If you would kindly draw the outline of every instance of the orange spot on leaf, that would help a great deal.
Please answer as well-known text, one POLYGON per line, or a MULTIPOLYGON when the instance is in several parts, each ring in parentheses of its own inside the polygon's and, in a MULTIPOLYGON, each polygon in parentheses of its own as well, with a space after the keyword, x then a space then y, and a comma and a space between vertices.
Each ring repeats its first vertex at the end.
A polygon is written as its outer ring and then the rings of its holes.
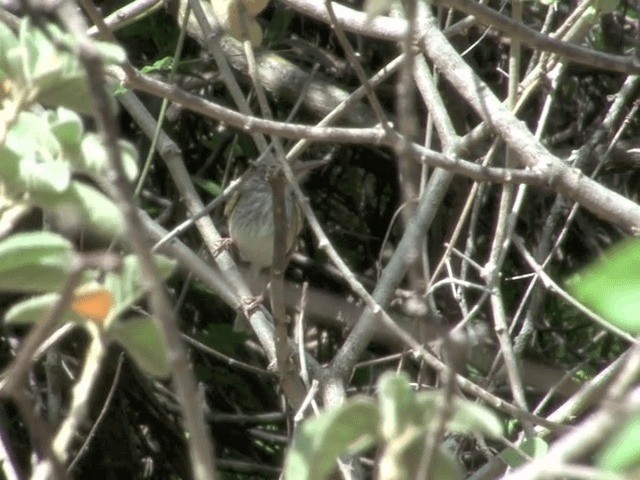
POLYGON ((96 286, 91 286, 87 288, 82 287, 76 291, 74 298, 71 304, 71 309, 80 316, 93 321, 102 325, 112 308, 114 303, 114 298, 112 293, 107 288, 96 286))

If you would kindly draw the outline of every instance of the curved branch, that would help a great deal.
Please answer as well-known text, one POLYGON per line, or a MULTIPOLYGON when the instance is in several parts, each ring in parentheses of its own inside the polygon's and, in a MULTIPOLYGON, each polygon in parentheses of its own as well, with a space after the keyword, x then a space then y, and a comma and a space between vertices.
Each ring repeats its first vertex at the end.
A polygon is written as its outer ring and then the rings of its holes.
MULTIPOLYGON (((482 23, 498 30, 532 48, 537 48, 560 56, 574 62, 602 69, 631 74, 640 74, 640 63, 633 57, 608 54, 577 45, 561 41, 548 35, 542 34, 522 24, 504 16, 492 9, 471 0, 435 0, 438 5, 453 8, 472 16, 482 23)), ((366 14, 338 4, 332 4, 341 25, 344 29, 373 38, 395 41, 401 41, 407 29, 407 24, 405 20, 381 16, 368 20, 366 14)), ((281 0, 287 5, 299 12, 329 24, 331 20, 324 6, 315 0, 281 0)))

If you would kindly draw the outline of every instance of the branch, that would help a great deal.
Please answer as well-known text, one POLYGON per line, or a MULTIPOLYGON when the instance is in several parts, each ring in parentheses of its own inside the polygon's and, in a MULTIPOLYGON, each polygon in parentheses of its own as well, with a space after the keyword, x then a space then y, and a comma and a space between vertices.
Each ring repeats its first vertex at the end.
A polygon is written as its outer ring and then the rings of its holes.
MULTIPOLYGON (((548 35, 542 34, 518 22, 514 21, 483 5, 471 0, 435 0, 438 5, 454 8, 476 18, 483 23, 507 34, 511 38, 519 40, 524 44, 532 48, 537 48, 560 56, 574 62, 598 68, 630 74, 640 74, 640 64, 634 57, 628 56, 611 55, 577 45, 558 40, 548 35)), ((357 11, 345 6, 334 3, 333 5, 342 27, 349 31, 373 38, 392 41, 401 41, 409 26, 405 20, 381 16, 369 20, 364 12, 357 11)), ((299 12, 326 23, 331 24, 330 17, 320 2, 313 0, 282 0, 282 2, 299 12)))

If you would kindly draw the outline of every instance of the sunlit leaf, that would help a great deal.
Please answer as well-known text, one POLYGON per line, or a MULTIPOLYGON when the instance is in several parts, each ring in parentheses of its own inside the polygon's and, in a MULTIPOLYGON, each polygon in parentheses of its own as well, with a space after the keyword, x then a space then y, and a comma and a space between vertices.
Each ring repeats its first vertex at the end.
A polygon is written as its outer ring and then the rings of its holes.
POLYGON ((0 170, 0 178, 9 190, 19 194, 25 192, 52 195, 65 191, 69 186, 71 179, 71 173, 69 167, 66 163, 59 160, 61 152, 60 144, 55 136, 51 133, 48 123, 41 117, 29 112, 22 112, 7 133, 6 140, 1 150, 8 154, 3 156, 3 166, 0 170))
POLYGON ((173 63, 173 57, 165 57, 155 61, 155 62, 150 65, 146 65, 141 68, 141 72, 147 74, 155 73, 159 72, 170 71, 173 63))
MULTIPOLYGON (((526 438, 519 446, 519 450, 534 459, 544 456, 548 450, 549 447, 547 442, 538 437, 526 438)), ((513 448, 509 447, 500 454, 500 456, 511 468, 517 468, 529 461, 521 454, 513 448)))
MULTIPOLYGON (((81 148, 83 156, 81 165, 75 166, 88 174, 100 177, 106 171, 109 166, 106 151, 99 136, 95 134, 87 134, 82 141, 81 148)), ((118 142, 124 169, 128 179, 132 181, 137 177, 138 171, 138 167, 137 162, 138 158, 136 149, 128 142, 122 140, 118 142)))
POLYGON ((22 59, 19 53, 19 43, 18 39, 11 30, 11 29, 2 22, 0 22, 0 71, 4 72, 5 75, 15 80, 16 78, 21 76, 21 69, 22 59))
POLYGON ((124 232, 124 223, 121 212, 110 199, 93 187, 74 180, 68 189, 60 195, 32 195, 32 201, 52 214, 57 224, 66 231, 74 231, 82 229, 86 229, 103 238, 108 239, 119 238, 124 232))
POLYGON ((354 398, 339 406, 328 410, 316 417, 305 421, 296 432, 291 449, 287 457, 285 468, 285 479, 290 480, 324 480, 336 467, 336 459, 343 454, 359 452, 373 445, 377 434, 379 418, 377 407, 373 402, 365 398, 354 398))
POLYGON ((403 434, 389 441, 381 456, 379 466, 381 480, 405 480, 421 478, 427 478, 438 480, 461 480, 465 477, 463 470, 452 454, 444 448, 436 447, 428 477, 423 470, 422 460, 425 453, 425 434, 415 427, 405 430, 403 434))
POLYGON ((69 272, 73 250, 70 242, 56 234, 44 232, 14 234, 0 243, 0 289, 14 291, 27 292, 52 291, 60 289, 64 283, 69 272))
POLYGON ((598 11, 598 13, 603 14, 609 14, 615 12, 619 4, 619 0, 596 0, 594 6, 598 11))
POLYGON ((167 347, 162 333, 153 319, 145 317, 113 321, 108 332, 111 337, 121 344, 127 353, 131 357, 141 370, 151 375, 163 378, 168 377, 171 371, 168 359, 167 347))
MULTIPOLYGON (((480 433, 497 439, 503 435, 503 426, 496 414, 489 409, 483 406, 470 401, 465 400, 458 397, 455 397, 447 401, 452 402, 447 408, 450 410, 450 416, 447 421, 446 426, 447 430, 461 434, 480 433)), ((426 391, 417 393, 415 415, 422 417, 421 422, 426 428, 433 419, 434 414, 439 413, 443 400, 442 392, 438 391, 426 391)))
MULTIPOLYGON (((119 272, 110 272, 106 275, 105 282, 105 286, 113 293, 116 307, 115 315, 129 308, 146 293, 146 285, 143 281, 139 266, 138 259, 133 255, 128 255, 122 260, 122 265, 119 272)), ((154 260, 162 279, 168 278, 174 271, 176 263, 167 257, 160 255, 154 255, 154 260)))
POLYGON ((640 415, 636 415, 627 421, 616 434, 609 439, 604 447, 598 454, 597 465, 606 470, 619 473, 623 473, 633 469, 640 467, 640 415))
POLYGON ((366 0, 364 7, 368 19, 371 19, 388 12, 395 0, 366 0))
POLYGON ((567 287, 577 300, 584 304, 615 326, 632 334, 640 333, 640 243, 636 238, 621 243, 596 262, 587 267, 567 281, 567 287))
MULTIPOLYGON (((58 293, 50 293, 26 299, 11 306, 5 315, 5 323, 12 325, 23 325, 32 324, 42 320, 48 311, 51 310, 60 297, 58 293)), ((84 320, 71 310, 66 310, 60 319, 61 323, 73 322, 80 323, 84 320)))
POLYGON ((31 85, 36 86, 41 82, 53 77, 60 71, 63 59, 51 42, 43 33, 40 29, 33 27, 29 20, 21 22, 20 28, 19 39, 24 60, 24 69, 25 77, 31 85))
POLYGON ((381 433, 386 440, 391 439, 400 434, 410 423, 412 419, 416 394, 410 386, 408 378, 405 374, 398 374, 391 372, 387 372, 381 376, 378 382, 378 400, 380 408, 381 422, 381 433))
POLYGON ((82 120, 78 114, 73 111, 60 106, 55 112, 50 112, 49 121, 51 132, 58 140, 62 144, 67 145, 78 146, 81 142, 84 130, 82 120))
POLYGON ((447 422, 447 427, 450 431, 460 433, 479 433, 494 438, 499 438, 503 436, 503 426, 500 420, 494 412, 488 408, 477 403, 457 397, 454 403, 455 412, 451 419, 447 422))
POLYGON ((120 46, 113 43, 108 42, 96 41, 94 45, 98 51, 101 56, 104 63, 112 65, 119 65, 124 63, 127 59, 126 51, 120 46))

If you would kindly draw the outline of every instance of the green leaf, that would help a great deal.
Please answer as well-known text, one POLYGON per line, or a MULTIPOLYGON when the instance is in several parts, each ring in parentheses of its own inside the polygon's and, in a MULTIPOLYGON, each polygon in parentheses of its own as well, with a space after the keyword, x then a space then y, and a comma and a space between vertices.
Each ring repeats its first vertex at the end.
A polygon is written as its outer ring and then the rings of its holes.
POLYGON ((33 193, 54 194, 64 192, 69 186, 71 179, 71 173, 67 164, 59 161, 49 161, 43 162, 36 159, 27 157, 20 160, 20 180, 24 183, 26 191, 33 193))
POLYGON ((22 112, 15 123, 7 133, 5 144, 1 149, 8 156, 3 155, 3 166, 0 170, 0 178, 10 191, 19 194, 24 192, 48 194, 54 194, 65 191, 69 186, 71 179, 71 173, 67 164, 59 160, 61 153, 61 147, 57 139, 51 132, 48 124, 44 119, 30 112, 22 112))
POLYGON ((109 335, 120 344, 131 357, 140 369, 151 375, 162 378, 167 378, 171 372, 168 357, 167 347, 162 333, 154 320, 145 316, 125 320, 117 320, 112 322, 108 331, 109 335))
POLYGON ((30 112, 22 112, 16 121, 11 127, 8 132, 5 142, 6 147, 20 157, 29 157, 36 158, 47 161, 56 159, 59 153, 60 147, 59 143, 55 136, 51 134, 48 124, 42 117, 30 112))
POLYGON ((458 398, 454 401, 455 411, 453 416, 447 423, 447 427, 450 431, 460 433, 480 433, 493 438, 500 438, 504 435, 502 423, 495 413, 488 408, 484 406, 465 399, 458 398))
MULTIPOLYGON (((435 453, 434 466, 432 472, 432 479, 461 480, 466 477, 463 469, 452 453, 445 449, 439 447, 435 453)), ((410 457, 413 454, 409 453, 410 457)))
POLYGON ((293 10, 286 8, 275 8, 272 13, 270 22, 266 31, 268 39, 267 43, 271 43, 282 40, 286 38, 289 38, 290 26, 296 16, 293 10))
MULTIPOLYGON (((91 133, 86 135, 81 144, 82 158, 82 164, 76 165, 77 169, 101 179, 109 165, 106 151, 98 135, 91 133)), ((121 152, 121 156, 125 173, 128 179, 132 181, 137 177, 138 171, 138 158, 136 149, 131 143, 121 140, 118 144, 121 152)))
MULTIPOLYGON (((115 308, 113 316, 116 317, 122 312, 128 309, 146 293, 145 286, 142 281, 142 276, 138 264, 138 259, 133 255, 127 255, 123 260, 122 267, 119 273, 109 272, 105 278, 105 286, 113 293, 115 302, 115 308)), ((176 262, 162 255, 154 255, 155 264, 159 270, 162 280, 166 279, 175 271, 176 262)))
POLYGON ((21 80, 19 73, 21 69, 22 58, 19 54, 19 41, 10 28, 0 21, 0 71, 1 71, 13 80, 21 80))
POLYGON ((609 14, 615 12, 619 4, 619 0, 596 0, 595 7, 601 15, 604 14, 609 14))
POLYGON ((134 145, 129 142, 120 139, 119 145, 124 172, 129 181, 133 182, 137 177, 139 172, 138 167, 138 152, 134 145))
POLYGON ((613 325, 631 334, 640 334, 640 241, 633 239, 622 243, 609 251, 604 257, 575 275, 567 281, 567 287, 576 299, 587 306, 613 325))
MULTIPOLYGON (((452 400, 453 404, 449 408, 453 409, 451 416, 448 420, 446 426, 448 430, 454 432, 462 434, 479 433, 495 438, 499 438, 503 436, 503 427, 498 417, 489 409, 481 405, 457 397, 452 400)), ((416 424, 422 424, 426 429, 433 418, 434 414, 438 413, 443 399, 442 392, 438 391, 418 392, 416 401, 415 412, 416 417, 422 419, 416 424)))
POLYGON ((108 65, 120 65, 126 62, 127 58, 126 51, 120 46, 116 44, 100 41, 95 41, 94 44, 101 56, 104 63, 108 65))
POLYGON ((364 10, 366 13, 369 20, 373 18, 388 12, 395 0, 366 0, 364 10))
POLYGON ((73 111, 63 107, 59 107, 55 112, 50 112, 49 121, 51 132, 58 140, 61 144, 69 146, 79 146, 84 132, 82 120, 78 114, 73 111))
MULTIPOLYGON (((46 312, 50 310, 60 298, 59 294, 55 293, 49 293, 43 295, 32 297, 15 304, 5 313, 5 323, 13 325, 23 325, 32 324, 37 322, 44 318, 46 312)), ((71 310, 66 310, 63 314, 60 320, 63 323, 71 322, 82 323, 83 319, 71 310)))
POLYGON ((3 59, 5 54, 10 50, 19 46, 19 42, 18 39, 11 29, 4 23, 0 23, 0 59, 3 59))
POLYGON ((40 80, 38 85, 40 89, 37 99, 40 103, 49 107, 55 107, 60 106, 68 108, 82 114, 89 115, 92 113, 92 104, 90 95, 88 91, 84 71, 79 70, 74 72, 62 74, 58 76, 40 80))
POLYGON ((414 406, 416 395, 410 385, 408 377, 404 374, 398 374, 391 372, 387 372, 380 376, 378 383, 378 400, 380 409, 381 421, 381 432, 384 439, 389 440, 400 434, 411 422, 413 418, 414 406))
POLYGON ((91 113, 91 100, 87 85, 85 72, 74 55, 52 43, 50 37, 62 44, 66 44, 73 48, 72 36, 62 32, 58 27, 52 24, 46 24, 47 35, 38 28, 29 28, 24 31, 24 45, 28 52, 28 60, 25 66, 29 83, 38 90, 37 101, 48 106, 64 106, 78 112, 86 114, 91 113))
POLYGON ((6 65, 8 74, 12 80, 14 89, 18 91, 23 91, 28 83, 24 76, 24 59, 22 53, 22 49, 19 47, 11 50, 6 53, 7 60, 6 65))
POLYGON ((20 28, 19 38, 22 52, 24 56, 24 69, 25 77, 30 85, 38 86, 38 83, 48 78, 54 77, 61 68, 63 60, 47 37, 43 33, 40 29, 32 27, 31 21, 22 21, 20 28))
POLYGON ((148 74, 166 71, 170 71, 172 67, 173 61, 173 57, 165 57, 156 61, 150 65, 146 65, 141 68, 142 73, 148 74))
POLYGON ((597 465, 606 470, 618 473, 625 473, 632 469, 638 469, 640 466, 640 415, 636 415, 627 421, 617 433, 612 436, 598 455, 597 460, 597 465))
POLYGON ((105 149, 99 136, 93 133, 88 133, 83 139, 81 143, 82 159, 83 163, 80 165, 76 165, 76 168, 89 174, 98 176, 104 173, 108 167, 108 161, 105 149))
MULTIPOLYGON (((420 478, 426 478, 424 472, 420 471, 422 458, 425 452, 425 434, 417 428, 409 428, 403 434, 389 442, 382 454, 379 464, 380 478, 387 480, 404 480, 420 478)), ((437 447, 434 456, 429 478, 440 480, 461 480, 465 477, 462 468, 449 451, 441 447, 437 447)))
POLYGON ((15 52, 21 57, 21 76, 24 84, 37 92, 37 96, 34 100, 48 106, 64 106, 75 111, 86 114, 91 113, 91 101, 87 86, 85 72, 76 58, 71 52, 74 48, 75 39, 52 24, 46 24, 46 34, 39 28, 35 27, 28 21, 22 21, 19 37, 20 47, 12 51, 9 60, 14 64, 17 60, 15 52), (58 44, 66 45, 68 50, 59 47, 50 40, 58 44))
POLYGON ((225 323, 208 323, 200 333, 193 333, 196 339, 208 347, 218 352, 232 357, 242 353, 249 335, 245 332, 238 332, 234 330, 232 325, 225 323))
MULTIPOLYGON (((534 459, 544 456, 548 450, 549 446, 544 440, 538 437, 526 438, 519 446, 519 450, 520 450, 530 457, 534 459)), ((510 447, 501 452, 499 455, 506 464, 513 468, 517 468, 529 462, 529 460, 523 457, 521 453, 510 447)))
POLYGON ((58 235, 48 232, 18 233, 0 242, 0 289, 21 292, 51 291, 60 289, 65 282, 71 263, 73 249, 71 243, 58 235))
POLYGON ((324 480, 336 467, 336 461, 342 454, 356 453, 370 447, 375 441, 378 428, 379 417, 376 405, 370 400, 366 398, 352 398, 340 406, 327 410, 316 417, 305 421, 295 433, 293 443, 286 460, 285 467, 285 480, 324 480))
POLYGON ((62 229, 72 231, 79 229, 86 229, 105 239, 111 239, 121 237, 124 232, 124 222, 120 211, 110 199, 93 187, 74 180, 66 191, 57 195, 32 195, 31 199, 34 203, 52 214, 56 222, 62 229))
POLYGON ((202 179, 198 177, 191 177, 192 181, 198 186, 204 189, 205 191, 213 196, 217 196, 221 194, 224 190, 219 184, 213 181, 209 180, 202 179))

